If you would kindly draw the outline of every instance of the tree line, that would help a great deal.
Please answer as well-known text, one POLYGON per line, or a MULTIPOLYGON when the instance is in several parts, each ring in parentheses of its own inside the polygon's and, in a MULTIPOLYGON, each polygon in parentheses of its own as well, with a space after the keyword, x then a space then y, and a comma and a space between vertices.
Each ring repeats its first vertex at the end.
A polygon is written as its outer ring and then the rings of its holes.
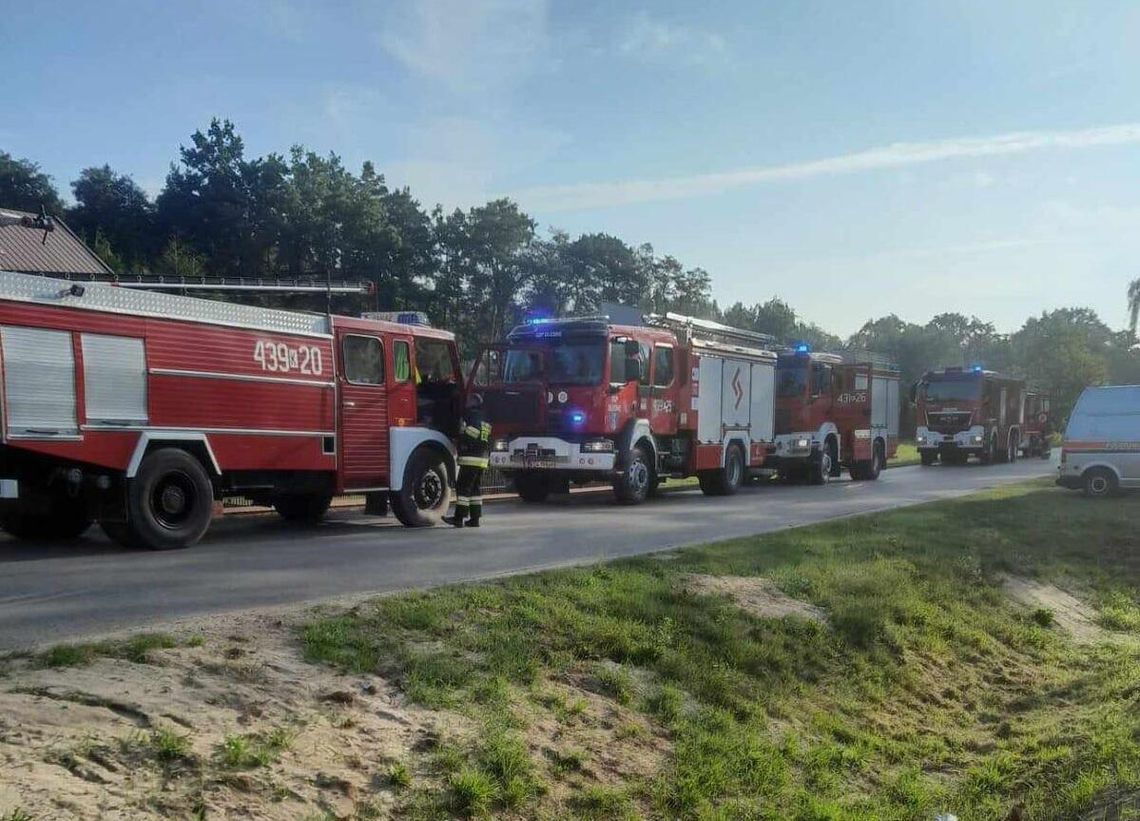
MULTIPOLYGON (((435 324, 456 331, 469 353, 480 343, 496 340, 527 314, 563 315, 596 312, 604 301, 632 305, 647 311, 678 311, 768 333, 783 341, 806 341, 818 349, 873 351, 895 359, 908 383, 930 366, 975 364, 1021 374, 1052 394, 1063 417, 1085 384, 1140 382, 1140 357, 1135 352, 1135 318, 1140 308, 1140 279, 1126 293, 1133 320, 1130 329, 1115 332, 1087 308, 1065 308, 1030 317, 1015 334, 1002 334, 979 317, 944 312, 921 326, 893 315, 871 320, 846 340, 799 318, 793 308, 776 296, 750 305, 738 302, 723 309, 712 297, 711 275, 643 244, 632 244, 606 233, 569 234, 556 228, 544 233, 519 204, 505 197, 463 210, 426 209, 407 188, 391 188, 370 161, 354 174, 335 153, 323 156, 297 145, 286 154, 249 157, 232 121, 216 119, 181 146, 158 195, 152 199, 130 176, 105 165, 85 168, 70 185, 73 203, 65 203, 51 180, 35 162, 0 151, 0 207, 59 214, 116 272, 185 276, 303 276, 370 282, 374 293, 367 298, 337 295, 334 309, 350 313, 365 308, 425 311, 435 324)), ((297 307, 316 307, 299 296, 284 300, 297 307)))

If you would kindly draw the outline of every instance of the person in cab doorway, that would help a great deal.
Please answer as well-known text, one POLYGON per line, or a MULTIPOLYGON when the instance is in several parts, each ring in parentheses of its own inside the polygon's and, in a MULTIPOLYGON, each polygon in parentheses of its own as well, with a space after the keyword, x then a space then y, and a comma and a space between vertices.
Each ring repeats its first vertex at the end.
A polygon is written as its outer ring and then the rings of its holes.
POLYGON ((478 394, 472 394, 468 401, 460 427, 458 446, 458 458, 457 499, 454 516, 444 520, 455 527, 479 527, 482 513, 482 476, 489 463, 491 435, 491 425, 485 421, 482 406, 482 397, 478 394))

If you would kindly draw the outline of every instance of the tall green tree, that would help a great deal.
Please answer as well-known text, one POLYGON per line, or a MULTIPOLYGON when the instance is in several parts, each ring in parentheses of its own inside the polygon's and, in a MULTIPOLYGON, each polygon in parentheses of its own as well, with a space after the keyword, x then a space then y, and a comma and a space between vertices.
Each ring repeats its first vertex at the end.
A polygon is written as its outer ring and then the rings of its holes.
POLYGON ((42 205, 50 215, 61 216, 64 210, 63 203, 49 176, 41 170, 39 164, 27 159, 16 159, 8 153, 0 151, 0 207, 31 212, 39 212, 42 205))
POLYGON ((154 220, 154 207, 143 190, 128 175, 115 173, 108 165, 85 168, 71 185, 76 204, 67 211, 68 224, 88 242, 94 244, 97 236, 111 248, 122 267, 143 270, 161 247, 160 239, 156 234, 154 220))

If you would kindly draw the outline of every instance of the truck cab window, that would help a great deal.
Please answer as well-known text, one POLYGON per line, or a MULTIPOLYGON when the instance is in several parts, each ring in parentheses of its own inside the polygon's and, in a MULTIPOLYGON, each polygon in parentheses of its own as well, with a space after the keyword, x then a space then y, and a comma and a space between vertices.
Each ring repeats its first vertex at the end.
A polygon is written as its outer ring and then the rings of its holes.
POLYGON ((415 339, 416 366, 418 373, 419 381, 427 383, 443 383, 456 382, 455 369, 449 346, 444 340, 422 337, 415 339))
POLYGON ((658 346, 654 353, 654 385, 658 387, 669 387, 674 381, 674 351, 672 347, 658 346))
POLYGON ((832 370, 830 365, 818 363, 812 363, 812 387, 811 394, 815 396, 830 392, 832 370))
POLYGON ((382 347, 379 338, 365 336, 349 335, 344 337, 342 344, 345 378, 349 383, 364 385, 379 385, 384 383, 384 373, 382 347))
POLYGON ((396 341, 394 344, 394 377, 397 382, 408 382, 411 378, 411 366, 409 344, 405 341, 396 341))

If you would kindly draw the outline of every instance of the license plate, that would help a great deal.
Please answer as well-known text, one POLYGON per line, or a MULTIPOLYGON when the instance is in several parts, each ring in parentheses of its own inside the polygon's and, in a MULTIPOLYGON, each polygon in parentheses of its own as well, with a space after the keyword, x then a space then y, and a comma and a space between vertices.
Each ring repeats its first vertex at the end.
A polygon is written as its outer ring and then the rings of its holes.
POLYGON ((525 466, 532 469, 537 468, 554 467, 554 462, 552 459, 546 458, 536 455, 527 455, 525 458, 525 466))

